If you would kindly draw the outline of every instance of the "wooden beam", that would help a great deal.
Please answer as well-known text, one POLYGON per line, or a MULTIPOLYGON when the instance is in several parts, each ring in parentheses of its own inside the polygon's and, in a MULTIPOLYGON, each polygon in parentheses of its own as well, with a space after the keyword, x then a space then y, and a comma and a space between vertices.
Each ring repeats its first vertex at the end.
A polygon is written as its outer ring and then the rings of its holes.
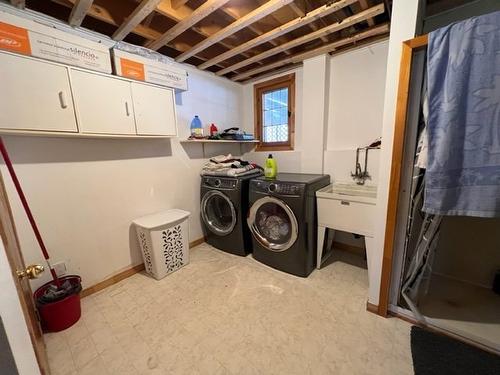
POLYGON ((87 13, 93 2, 93 0, 77 0, 74 4, 74 5, 70 14, 68 22, 70 25, 75 27, 80 26, 87 13))
POLYGON ((231 66, 216 72, 217 75, 222 75, 248 65, 257 61, 261 61, 264 59, 284 51, 318 38, 323 35, 326 35, 346 28, 352 25, 363 21, 376 15, 384 12, 384 4, 380 4, 376 6, 335 23, 320 29, 314 32, 295 39, 280 46, 271 49, 231 66))
POLYGON ((176 9, 186 4, 189 0, 171 0, 171 5, 173 9, 176 9))
MULTIPOLYGON (((244 4, 239 4, 235 7, 224 7, 220 10, 235 21, 239 19, 252 10, 242 6, 244 4)), ((250 25, 246 28, 258 36, 262 35, 264 32, 259 28, 255 25, 250 25)), ((276 40, 271 40, 270 43, 275 46, 279 44, 276 40)))
MULTIPOLYGON (((292 3, 291 2, 290 7, 294 12, 294 13, 300 17, 304 17, 306 13, 300 7, 294 3, 292 3)), ((315 31, 319 28, 317 26, 313 24, 308 24, 309 28, 313 31, 315 31)), ((322 35, 321 40, 326 43, 329 42, 328 38, 322 35)))
MULTIPOLYGON (((109 9, 103 7, 99 5, 93 4, 89 9, 87 14, 91 17, 111 25, 118 26, 116 19, 116 12, 110 13, 109 9)), ((162 34, 158 31, 152 28, 140 24, 131 32, 148 40, 155 40, 159 38, 162 34)), ((51 0, 56 3, 67 7, 71 7, 75 0, 51 0)), ((169 44, 169 48, 170 47, 180 52, 184 52, 187 48, 182 48, 176 44, 169 44)), ((195 56, 202 61, 206 61, 207 59, 200 56, 195 56)), ((124 19, 127 17, 118 17, 124 19)), ((224 67, 219 65, 222 69, 224 67)))
POLYGON ((310 58, 323 54, 331 52, 340 47, 371 37, 386 34, 389 32, 389 24, 383 24, 385 25, 378 26, 368 30, 320 47, 312 50, 301 53, 295 55, 264 66, 247 71, 236 76, 231 80, 240 81, 248 77, 277 68, 281 67, 285 65, 297 63, 310 58))
MULTIPOLYGON (((181 22, 185 18, 190 16, 193 11, 188 7, 184 5, 179 7, 178 9, 174 9, 171 7, 170 0, 162 0, 156 8, 156 12, 176 22, 181 22)), ((201 28, 192 26, 191 29, 193 31, 204 37, 209 37, 212 35, 201 28)), ((221 41, 218 43, 228 49, 232 49, 234 46, 221 41)), ((245 53, 245 57, 250 57, 251 55, 245 53)), ((205 61, 208 60, 204 58, 201 60, 205 61)))
MULTIPOLYGON (((367 0, 359 0, 359 4, 362 11, 363 10, 368 9, 368 4, 367 0)), ((375 25, 374 19, 372 18, 371 18, 367 20, 368 25, 371 27, 375 25)))
POLYGON ((201 69, 205 69, 217 63, 225 60, 240 53, 276 38, 286 33, 290 32, 311 22, 334 12, 359 0, 340 0, 333 3, 327 4, 315 9, 303 16, 295 19, 276 28, 224 53, 217 56, 198 66, 201 69))
POLYGON ((185 18, 170 29, 166 32, 158 39, 145 46, 151 49, 157 50, 195 24, 228 2, 230 0, 209 0, 192 12, 191 15, 185 18))
POLYGON ((24 9, 25 7, 25 0, 10 0, 11 5, 16 7, 20 9, 24 9))
POLYGON ((161 0, 142 0, 141 2, 130 15, 125 20, 115 32, 112 36, 112 39, 119 41, 123 40, 128 34, 150 14, 152 13, 161 0))
POLYGON ((229 36, 249 25, 266 16, 278 9, 292 2, 294 0, 271 0, 234 22, 196 45, 176 58, 176 61, 180 62, 184 61, 195 54, 203 50, 229 36))

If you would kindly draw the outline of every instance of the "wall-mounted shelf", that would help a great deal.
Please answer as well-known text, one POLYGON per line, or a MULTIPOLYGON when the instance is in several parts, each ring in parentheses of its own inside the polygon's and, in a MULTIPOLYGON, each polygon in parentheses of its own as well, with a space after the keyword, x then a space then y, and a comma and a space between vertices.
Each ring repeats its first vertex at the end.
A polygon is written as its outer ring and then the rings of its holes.
POLYGON ((260 141, 258 140, 220 140, 200 139, 189 139, 187 140, 183 140, 179 142, 184 143, 198 143, 202 144, 211 143, 236 143, 234 144, 241 143, 260 143, 260 141))
POLYGON ((240 154, 243 154, 243 150, 242 145, 247 144, 252 144, 252 150, 254 146, 261 142, 259 141, 261 140, 220 140, 200 139, 190 139, 186 140, 181 140, 180 143, 183 144, 201 144, 203 149, 203 156, 206 157, 205 150, 205 145, 208 144, 239 144, 240 148, 240 154))

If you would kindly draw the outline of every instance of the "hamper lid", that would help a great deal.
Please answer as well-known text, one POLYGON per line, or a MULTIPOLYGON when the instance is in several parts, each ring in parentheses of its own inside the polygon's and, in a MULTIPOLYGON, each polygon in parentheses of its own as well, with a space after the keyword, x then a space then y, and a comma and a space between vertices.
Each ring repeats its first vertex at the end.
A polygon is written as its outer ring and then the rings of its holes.
POLYGON ((181 221, 189 216, 190 212, 178 209, 172 209, 160 212, 150 215, 139 218, 133 221, 134 224, 147 229, 152 229, 181 221))

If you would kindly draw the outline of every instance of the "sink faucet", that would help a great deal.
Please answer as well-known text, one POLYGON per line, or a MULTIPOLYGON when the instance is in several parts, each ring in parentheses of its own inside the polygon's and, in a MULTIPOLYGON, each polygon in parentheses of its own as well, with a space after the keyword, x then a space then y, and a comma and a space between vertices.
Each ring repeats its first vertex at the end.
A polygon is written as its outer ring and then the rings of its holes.
POLYGON ((364 185, 366 180, 371 178, 367 170, 368 154, 368 150, 372 148, 373 147, 364 147, 362 148, 357 148, 356 151, 355 174, 351 172, 351 176, 356 183, 356 184, 360 185, 364 185), (360 150, 365 150, 364 171, 362 168, 360 163, 359 162, 359 154, 360 150))

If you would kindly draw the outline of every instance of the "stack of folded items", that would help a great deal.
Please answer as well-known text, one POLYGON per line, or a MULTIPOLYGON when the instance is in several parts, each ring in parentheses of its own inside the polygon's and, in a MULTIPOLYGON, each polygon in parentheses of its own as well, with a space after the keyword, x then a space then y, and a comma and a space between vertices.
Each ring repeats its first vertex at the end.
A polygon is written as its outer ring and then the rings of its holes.
POLYGON ((226 155, 222 155, 211 158, 204 166, 201 172, 202 176, 236 177, 252 175, 256 175, 257 176, 262 174, 263 168, 254 163, 251 163, 235 158, 230 154, 226 155))

